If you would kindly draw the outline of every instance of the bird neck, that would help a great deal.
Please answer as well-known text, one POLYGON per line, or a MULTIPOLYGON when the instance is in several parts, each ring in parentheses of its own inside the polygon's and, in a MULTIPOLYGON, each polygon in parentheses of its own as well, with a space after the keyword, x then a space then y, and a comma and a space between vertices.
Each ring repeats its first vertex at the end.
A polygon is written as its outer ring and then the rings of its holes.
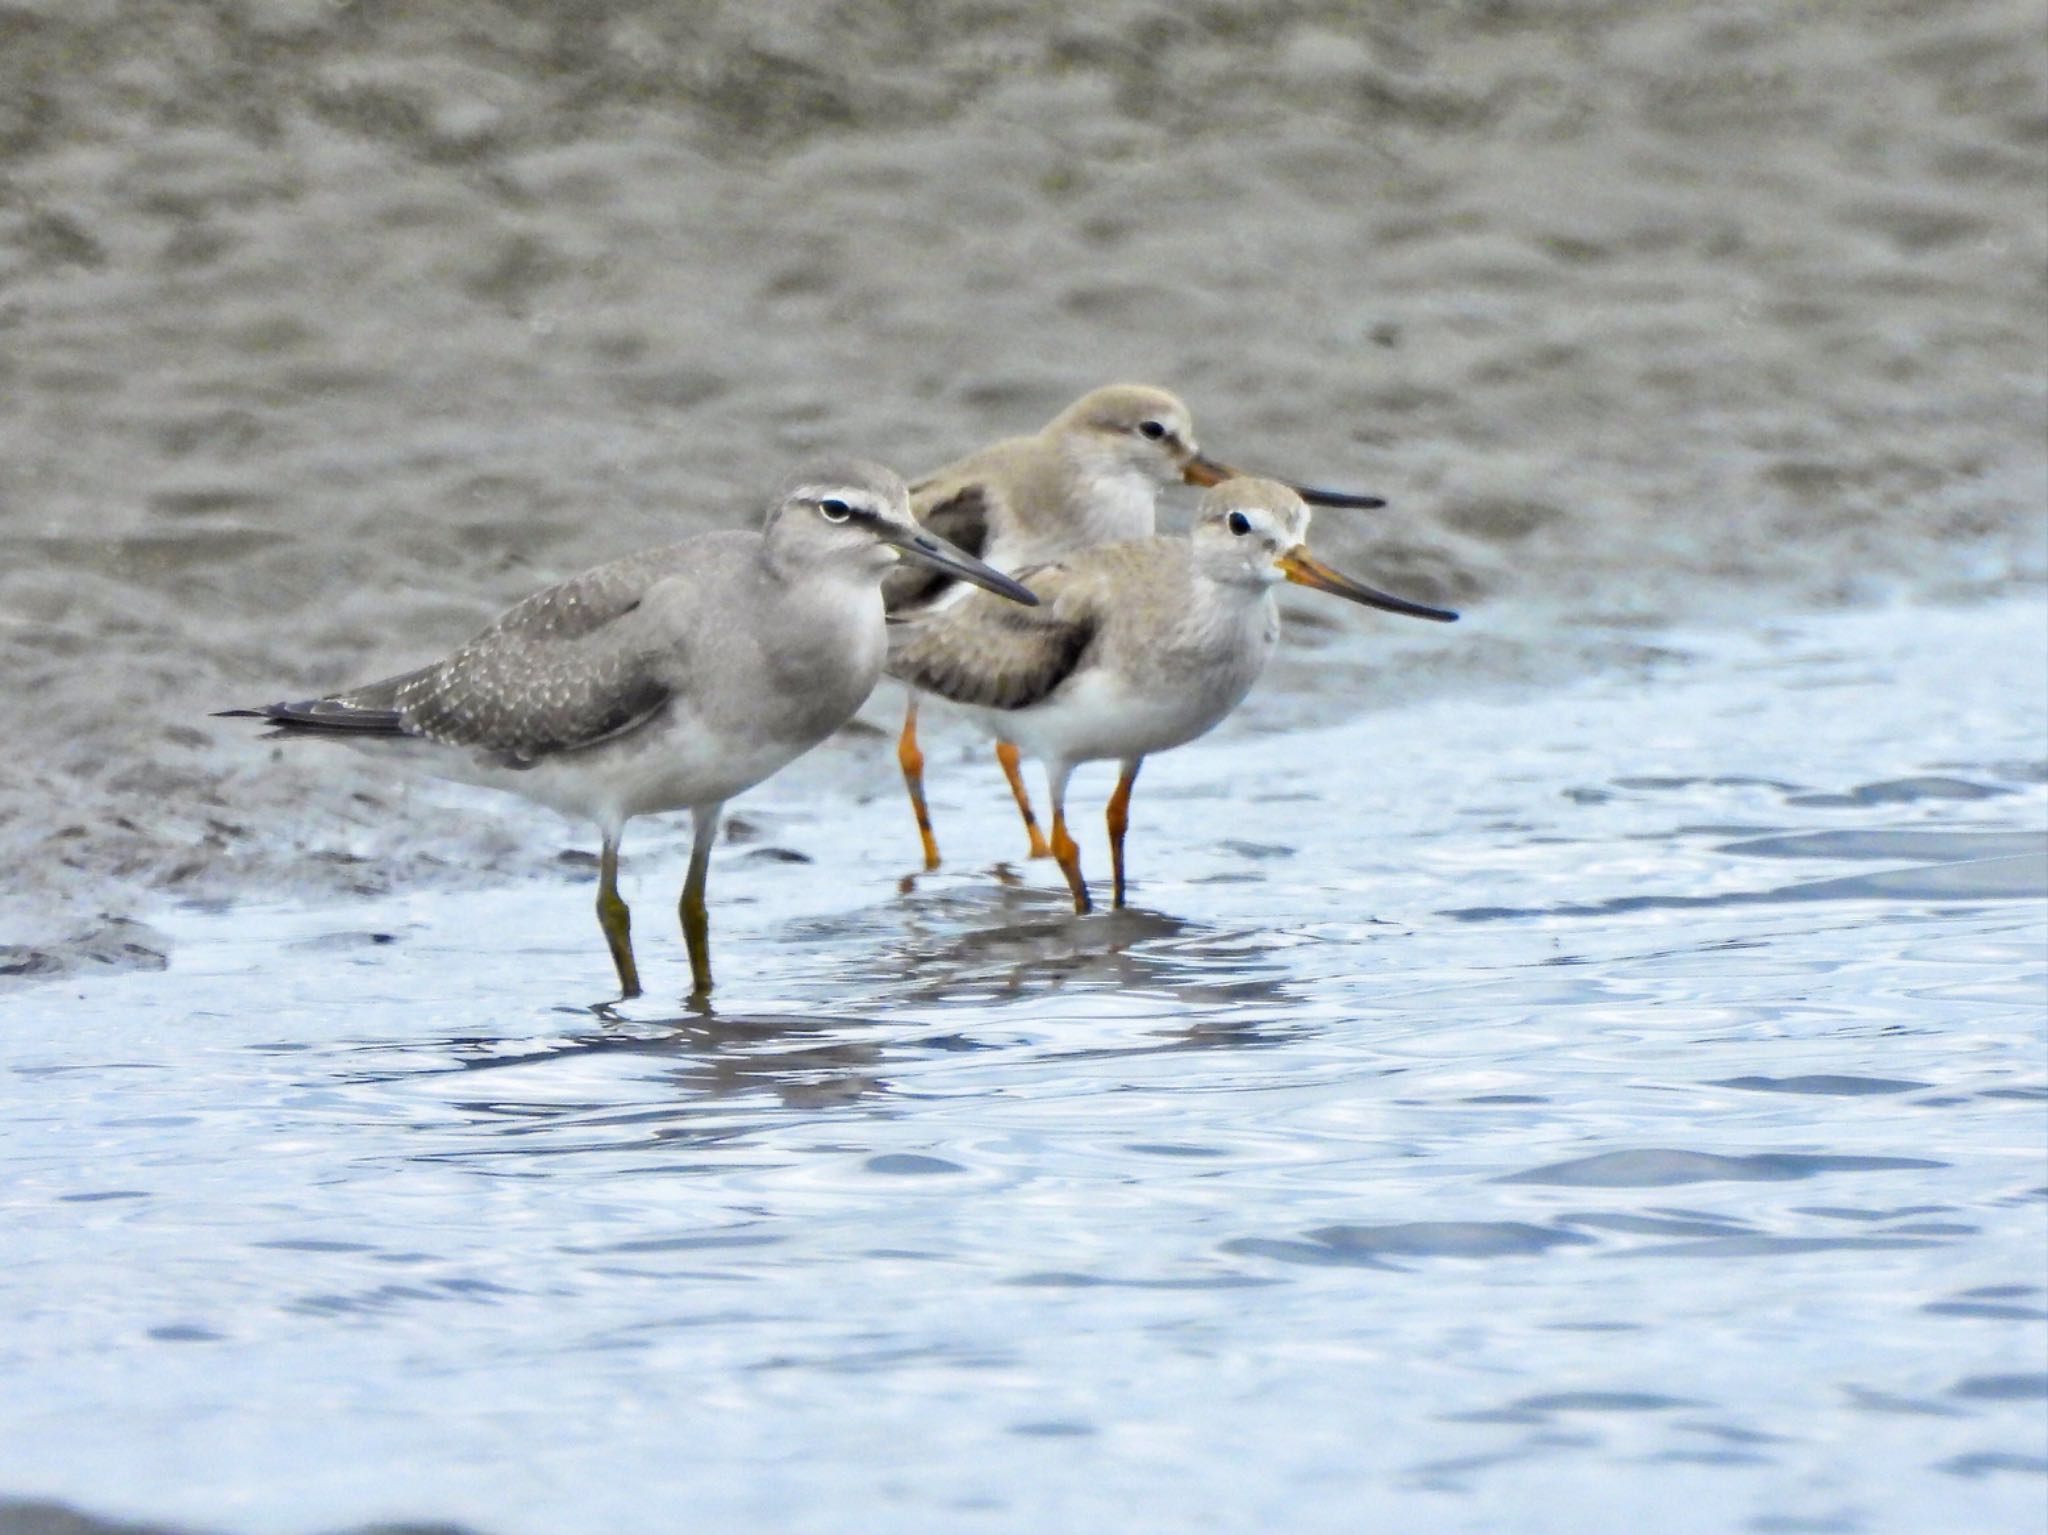
POLYGON ((1271 585, 1239 579, 1221 579, 1204 569, 1198 560, 1191 563, 1189 598, 1182 617, 1186 630, 1210 642, 1231 646, 1242 643, 1245 638, 1265 634, 1269 640, 1277 639, 1279 620, 1275 591, 1271 585))
POLYGON ((786 685, 799 688, 812 686, 805 679, 812 671, 837 677, 848 669, 864 675, 869 688, 878 676, 887 645, 880 573, 844 559, 805 558, 802 552, 762 545, 748 599, 753 622, 764 633, 776 636, 775 665, 791 673, 786 685))
POLYGON ((791 537, 778 537, 772 528, 759 544, 757 574, 766 593, 788 595, 827 588, 871 586, 879 590, 881 576, 894 565, 886 551, 876 550, 880 557, 871 565, 843 548, 821 549, 791 537))
POLYGON ((1150 473, 1109 447, 1081 438, 1065 444, 1062 468, 1066 504, 1073 519, 1074 547, 1149 537, 1154 533, 1159 485, 1150 473))

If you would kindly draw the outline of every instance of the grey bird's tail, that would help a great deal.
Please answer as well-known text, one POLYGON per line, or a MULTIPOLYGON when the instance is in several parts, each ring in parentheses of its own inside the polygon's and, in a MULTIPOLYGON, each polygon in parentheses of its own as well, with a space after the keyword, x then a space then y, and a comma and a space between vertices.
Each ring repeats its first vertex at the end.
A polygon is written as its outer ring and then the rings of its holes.
POLYGON ((275 727, 266 738, 285 736, 354 734, 358 735, 405 736, 399 710, 363 707, 333 697, 292 702, 279 702, 256 708, 240 708, 214 712, 213 717, 263 719, 275 727))

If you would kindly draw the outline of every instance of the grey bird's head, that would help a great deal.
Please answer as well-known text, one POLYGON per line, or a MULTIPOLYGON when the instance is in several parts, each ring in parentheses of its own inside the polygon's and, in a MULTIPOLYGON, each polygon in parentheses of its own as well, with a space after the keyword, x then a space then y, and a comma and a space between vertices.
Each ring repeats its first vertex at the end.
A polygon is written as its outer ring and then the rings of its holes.
POLYGON ((1186 465, 1198 457, 1190 414, 1185 404, 1168 391, 1150 386, 1126 384, 1096 389, 1070 405, 1046 427, 1047 432, 1087 458, 1107 462, 1123 472, 1135 472, 1161 486, 1183 481, 1186 465))
MULTIPOLYGON (((1066 408, 1046 430, 1098 461, 1105 459, 1119 469, 1138 472, 1161 486, 1182 482, 1211 487, 1230 479, 1248 477, 1245 472, 1205 455, 1197 445, 1188 408, 1176 395, 1154 386, 1124 384, 1097 389, 1066 408)), ((1381 497, 1300 485, 1289 486, 1314 506, 1377 510, 1387 504, 1381 497)))
POLYGON ((1190 535, 1196 567, 1210 579, 1224 585, 1266 588, 1286 580, 1389 612, 1442 622, 1455 621, 1457 614, 1393 597, 1338 573, 1314 557, 1305 542, 1312 513, 1294 488, 1273 480, 1241 477, 1224 481, 1205 492, 1190 535))
POLYGON ((768 513, 762 533, 771 559, 779 564, 843 569, 868 575, 877 583, 902 560, 925 565, 1029 606, 1038 601, 1027 588, 920 526, 911 516, 906 483, 894 471, 868 460, 849 460, 815 466, 791 476, 784 483, 768 513))

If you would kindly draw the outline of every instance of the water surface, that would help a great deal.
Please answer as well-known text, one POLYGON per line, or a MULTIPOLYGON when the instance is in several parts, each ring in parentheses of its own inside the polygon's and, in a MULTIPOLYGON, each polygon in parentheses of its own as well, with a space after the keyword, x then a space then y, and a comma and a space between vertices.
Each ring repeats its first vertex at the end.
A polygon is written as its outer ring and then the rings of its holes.
POLYGON ((2048 1058, 2043 1039, 2048 818, 2040 603, 1810 619, 1763 632, 1665 635, 1657 662, 1533 697, 1420 704, 1284 735, 1237 734, 1150 763, 1134 809, 1135 910, 1076 922, 1045 866, 990 876, 1015 841, 992 770, 938 756, 931 785, 953 866, 899 893, 913 838, 883 779, 864 803, 793 777, 749 797, 747 839, 721 849, 711 885, 724 991, 714 1017, 662 1002, 688 975, 667 915, 681 872, 674 830, 642 835, 631 882, 652 998, 608 1010, 588 885, 566 880, 330 906, 174 912, 170 970, 15 991, 0 1049, 9 1095, 0 1166, 10 1257, 0 1269, 0 1489, 226 1532, 311 1532, 384 1517, 452 1519, 498 1535, 677 1529, 2003 1531, 2037 1528, 2048 1499, 2048 1058))

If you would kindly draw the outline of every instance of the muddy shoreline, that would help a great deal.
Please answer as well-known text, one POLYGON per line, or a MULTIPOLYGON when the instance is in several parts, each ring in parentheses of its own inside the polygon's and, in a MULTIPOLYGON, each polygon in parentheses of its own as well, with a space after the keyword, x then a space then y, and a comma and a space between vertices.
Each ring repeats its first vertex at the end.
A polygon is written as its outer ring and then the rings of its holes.
MULTIPOLYGON (((14 0, 0 20, 0 639, 14 748, 0 767, 0 941, 89 970, 154 951, 122 923, 173 902, 427 887, 541 872, 577 837, 486 812, 449 817, 434 796, 312 753, 274 758, 208 710, 360 680, 440 651, 532 587, 624 550, 752 517, 759 493, 806 453, 860 451, 914 470, 1040 421, 1086 386, 1128 376, 1178 388, 1217 453, 1390 496, 1392 515, 1329 532, 1333 556, 1417 596, 1461 606, 1469 622, 1440 640, 1323 630, 1268 684, 1266 722, 1368 710, 1428 688, 1524 688, 1653 653, 1660 626, 1879 600, 1993 596, 2042 577, 2048 447, 2044 71, 2033 5, 1803 8, 1790 19, 1724 6, 1333 7, 1287 2, 1190 11, 1139 4, 678 8, 650 3, 435 6, 272 0, 118 6, 14 0)), ((889 792, 884 757, 860 740, 862 794, 889 792)))

